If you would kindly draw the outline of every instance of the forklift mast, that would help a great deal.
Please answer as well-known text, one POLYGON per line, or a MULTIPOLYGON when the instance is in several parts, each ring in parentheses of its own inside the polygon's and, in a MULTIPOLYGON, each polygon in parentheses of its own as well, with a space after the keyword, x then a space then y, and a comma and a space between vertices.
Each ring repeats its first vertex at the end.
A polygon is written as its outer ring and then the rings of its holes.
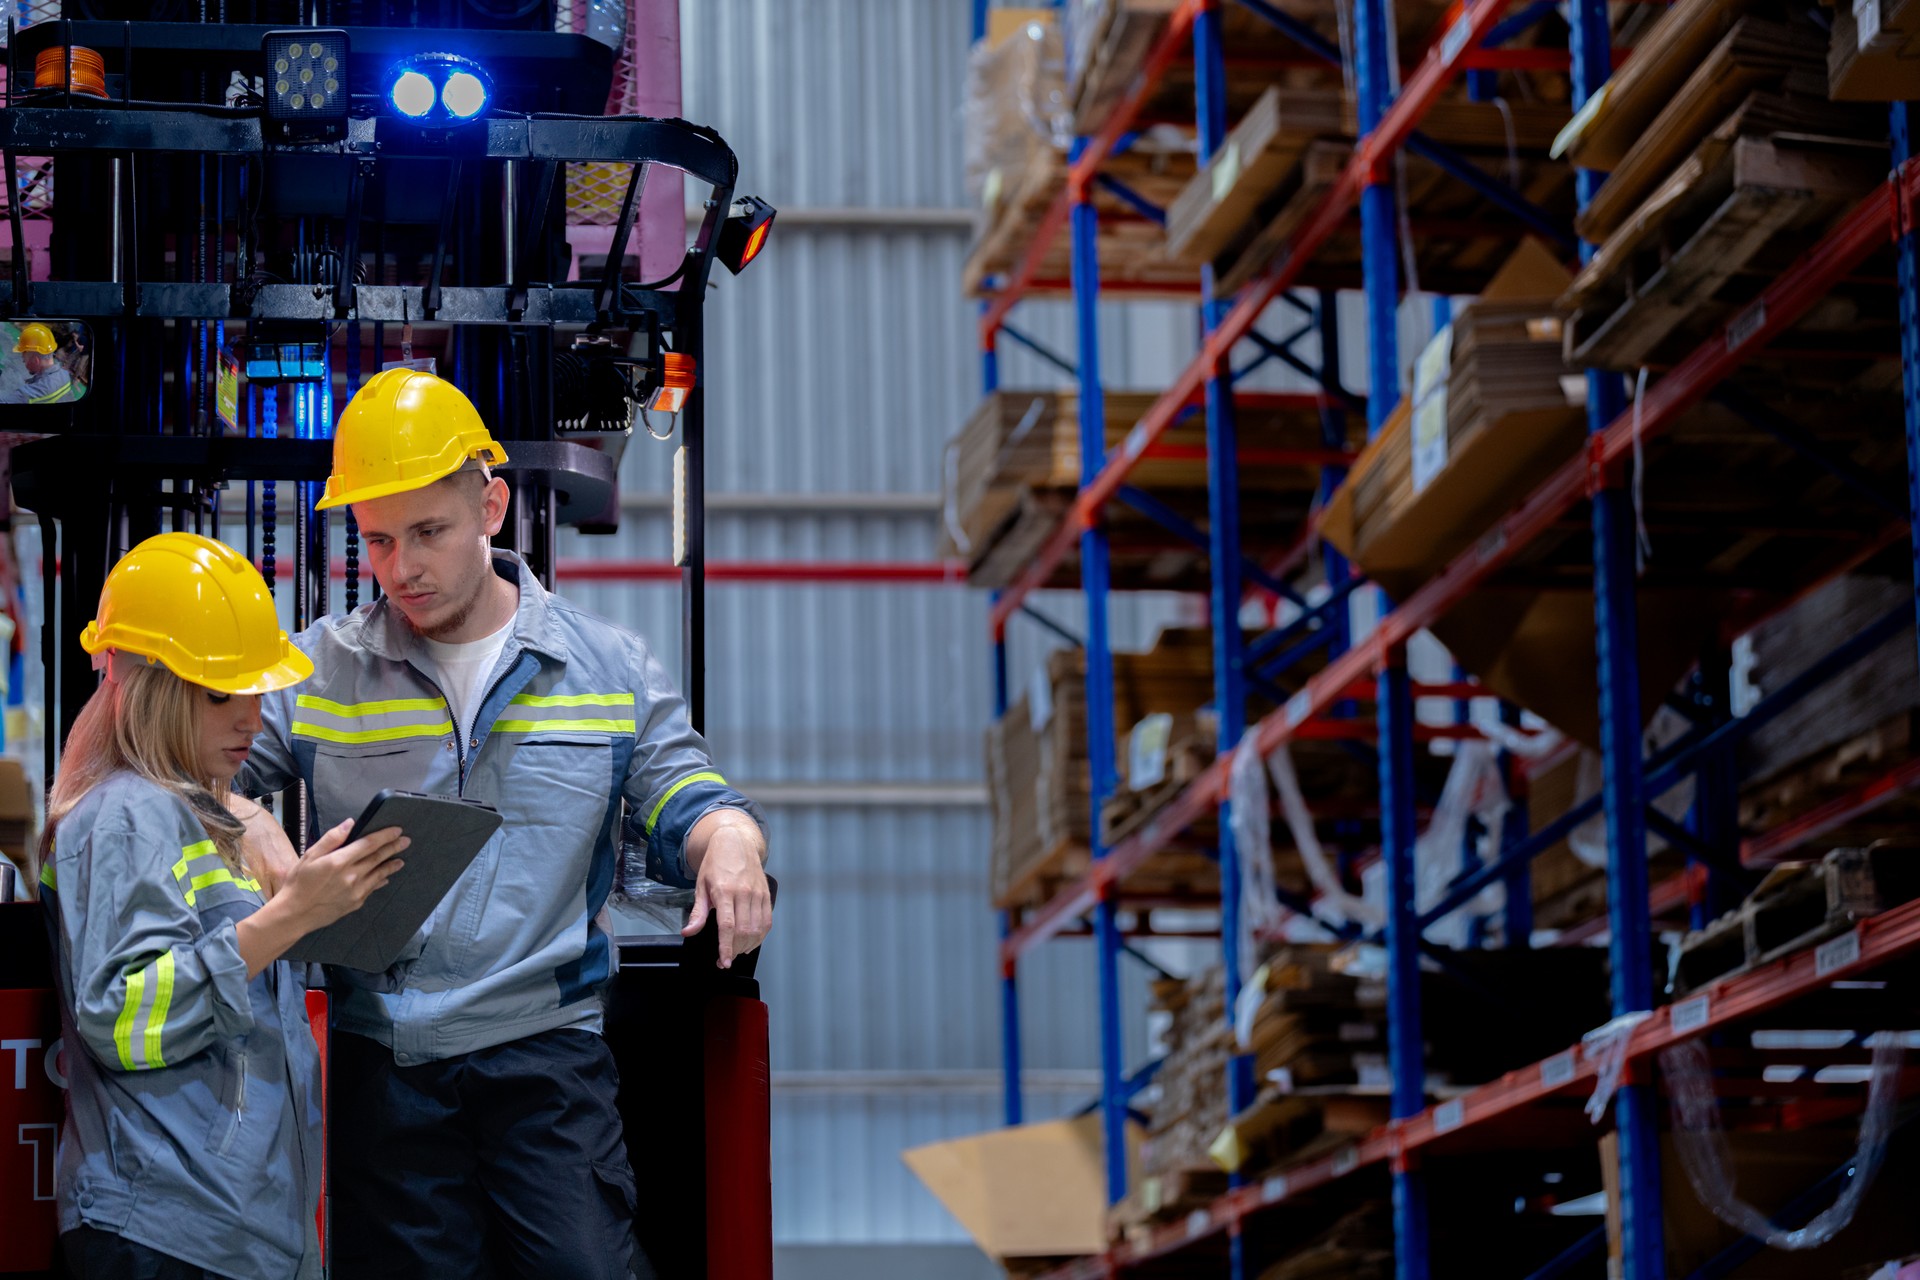
MULTIPOLYGON (((695 728, 704 727, 704 305, 715 260, 737 272, 760 250, 774 211, 735 192, 738 160, 717 132, 683 120, 605 115, 615 50, 592 34, 555 32, 548 4, 375 2, 219 4, 254 21, 101 21, 119 11, 170 12, 89 0, 62 19, 8 32, 6 106, 0 117, 13 249, 0 281, 0 352, 32 322, 54 334, 73 385, 53 402, 19 403, 0 377, 0 430, 12 437, 12 501, 42 529, 45 777, 97 678, 77 639, 113 562, 148 535, 181 528, 225 540, 257 563, 298 630, 331 611, 375 600, 351 516, 316 510, 338 405, 383 366, 428 362, 469 396, 507 452, 512 505, 497 544, 516 550, 551 589, 560 527, 610 533, 619 522, 618 461, 637 420, 656 436, 676 432, 675 557, 681 568, 682 687, 695 728), (661 279, 632 278, 638 209, 650 174, 679 178, 704 216, 676 266, 661 279), (628 177, 605 263, 576 264, 565 234, 568 166, 623 166, 628 177), (30 270, 22 223, 21 164, 51 156, 60 186, 45 278, 30 270)), ((620 1102, 642 1195, 641 1239, 660 1277, 771 1276, 767 1024, 749 959, 719 972, 712 936, 622 938, 606 1025, 627 1088, 620 1102)), ((0 901, 0 1039, 17 1048, 24 1087, 0 1093, 0 1275, 51 1273, 54 1254, 50 1137, 60 1109, 51 985, 37 906, 0 901)), ((284 819, 298 842, 306 804, 287 802, 284 819)))

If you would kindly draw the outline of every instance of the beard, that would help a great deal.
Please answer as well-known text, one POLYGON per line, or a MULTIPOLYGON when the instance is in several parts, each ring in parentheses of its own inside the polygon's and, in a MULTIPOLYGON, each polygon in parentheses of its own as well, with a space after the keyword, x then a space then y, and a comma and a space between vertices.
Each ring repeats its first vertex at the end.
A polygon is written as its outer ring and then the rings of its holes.
POLYGON ((427 627, 422 627, 403 611, 396 608, 407 628, 417 637, 429 640, 439 641, 458 632, 468 623, 482 599, 485 578, 481 577, 471 584, 463 600, 443 619, 427 627))
POLYGON ((477 592, 443 620, 430 627, 421 627, 402 614, 403 618, 417 637, 438 641, 459 631, 471 617, 478 600, 477 592))

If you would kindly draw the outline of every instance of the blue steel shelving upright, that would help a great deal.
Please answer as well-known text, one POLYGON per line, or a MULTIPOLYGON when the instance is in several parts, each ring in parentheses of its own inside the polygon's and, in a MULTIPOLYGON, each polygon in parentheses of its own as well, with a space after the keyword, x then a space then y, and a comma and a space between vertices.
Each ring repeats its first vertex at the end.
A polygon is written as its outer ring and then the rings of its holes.
MULTIPOLYGON (((1646 849, 1646 800, 1642 764, 1635 520, 1630 492, 1616 480, 1592 496, 1594 585, 1607 868, 1611 1003, 1615 1017, 1651 1010, 1653 1003, 1652 934, 1646 849)), ((1627 1280, 1664 1280, 1664 1262, 1657 1094, 1649 1084, 1627 1081, 1618 1089, 1614 1104, 1618 1136, 1622 1249, 1627 1280)), ((1610 31, 1605 0, 1572 0, 1569 37, 1574 105, 1577 111, 1607 81, 1611 71, 1610 31)), ((1589 370, 1587 377, 1589 431, 1603 433, 1625 408, 1624 386, 1619 374, 1589 370)), ((1582 209, 1592 200, 1605 176, 1589 169, 1576 172, 1576 196, 1582 209)), ((1591 259, 1594 245, 1580 245, 1582 262, 1591 259)))
MULTIPOLYGON (((1527 862, 1597 810, 1605 815, 1612 1013, 1642 1014, 1653 1008, 1647 802, 1690 771, 1701 781, 1687 829, 1662 822, 1660 832, 1691 852, 1734 847, 1732 749, 1744 735, 1893 633, 1893 620, 1882 619, 1752 710, 1741 727, 1729 723, 1727 655, 1717 645, 1701 656, 1700 729, 1684 748, 1642 760, 1634 507, 1619 470, 1628 439, 1625 388, 1618 374, 1590 372, 1586 381, 1592 449, 1501 520, 1477 550, 1382 616, 1373 635, 1353 641, 1346 629, 1350 568, 1330 546, 1321 556, 1331 600, 1319 609, 1333 664, 1258 728, 1260 751, 1288 741, 1310 716, 1350 714, 1353 680, 1375 678, 1382 856, 1388 878, 1388 1018, 1393 1132, 1297 1171, 1286 1182, 1302 1191, 1381 1160, 1392 1168, 1398 1280, 1426 1280, 1430 1272, 1423 1150, 1441 1134, 1546 1097, 1590 1078, 1590 1062, 1514 1073, 1438 1113, 1425 1105, 1419 978, 1421 933, 1496 881, 1508 885, 1507 945, 1525 946, 1531 923, 1527 862), (1530 836, 1523 815, 1509 821, 1498 862, 1462 874, 1435 908, 1415 910, 1414 690, 1406 666, 1406 641, 1582 498, 1590 498, 1603 775, 1602 794, 1530 836)), ((1221 756, 1240 744, 1249 662, 1276 649, 1247 650, 1239 622, 1243 583, 1233 395, 1232 342, 1243 337, 1321 381, 1326 444, 1344 439, 1335 297, 1324 290, 1306 332, 1318 330, 1323 358, 1317 370, 1259 335, 1253 324, 1352 205, 1359 206, 1368 367, 1368 437, 1375 437, 1401 398, 1397 327, 1401 299, 1394 154, 1411 148, 1565 246, 1574 241, 1529 204, 1414 131, 1419 116, 1471 47, 1508 40, 1553 7, 1539 4, 1498 22, 1509 0, 1483 0, 1463 8, 1405 88, 1393 85, 1386 0, 1357 0, 1352 71, 1362 141, 1346 180, 1299 229, 1282 265, 1236 300, 1216 298, 1210 271, 1201 280, 1202 355, 1128 440, 1128 457, 1170 425, 1188 394, 1204 393, 1208 441, 1210 602, 1221 756)), ((1869 199, 1761 298, 1758 326, 1711 341, 1662 379, 1642 403, 1648 431, 1660 430, 1739 364, 1750 344, 1770 340, 1867 253, 1883 218, 1895 230, 1911 510, 1920 510, 1920 257, 1909 106, 1891 110, 1894 169, 1881 207, 1869 199)), ((1106 453, 1098 341, 1097 220, 1084 175, 1070 179, 1071 282, 1078 344, 1082 501, 1074 510, 1087 610, 1086 675, 1093 814, 1117 784, 1111 650, 1107 630, 1110 564, 1098 503, 1119 493, 1106 453)), ((1120 1043, 1118 879, 1152 852, 1136 836, 1110 851, 1095 834, 1095 871, 1021 927, 1001 915, 1007 1123, 1021 1120, 1017 955, 1059 930, 1068 916, 1090 913, 1099 975, 1102 1094, 1110 1198, 1126 1193, 1123 1127, 1134 1082, 1124 1077, 1120 1043)), ((1626 1280, 1665 1280, 1655 1089, 1631 1072, 1615 1095, 1626 1280)), ((1218 0, 1188 0, 1176 10, 1168 40, 1190 31, 1201 168, 1226 139, 1225 65, 1218 0)), ((1223 960, 1229 1006, 1243 980, 1235 919, 1240 881, 1222 780, 1210 774, 1173 805, 1189 820, 1207 804, 1220 808, 1223 960)), ((1576 110, 1611 72, 1607 0, 1569 0, 1570 68, 1576 110)), ((1199 1225, 1190 1220, 1142 1257, 1159 1256, 1224 1229, 1229 1235, 1228 1276, 1243 1280, 1240 1218, 1289 1192, 1240 1186, 1199 1225)), ((1012 589, 995 595, 995 715, 1008 708, 1004 621, 1060 558, 1064 532, 1012 589)), ((1920 904, 1862 943, 1864 965, 1920 948, 1920 904)), ((1821 975, 1792 967, 1743 982, 1750 1008, 1816 989, 1821 975)), ((1263 0, 1236 0, 1332 63, 1340 56, 1322 37, 1263 0)), ((983 305, 982 385, 990 394, 999 384, 993 336, 1019 288, 983 305)), ((1688 1034, 1660 1012, 1633 1033, 1635 1061, 1688 1034)), ((1254 1095, 1249 1060, 1232 1058, 1224 1088, 1236 1112, 1254 1095)), ((1123 122, 1075 143, 1071 160, 1107 156, 1123 122)), ((1554 1276, 1604 1242, 1596 1231, 1537 1273, 1554 1276)), ((1911 522, 1916 616, 1920 616, 1920 522, 1911 522)), ((1706 909, 1729 887, 1700 862, 1706 909)), ((1575 194, 1584 208, 1604 174, 1578 171, 1575 194)), ((1322 500, 1344 480, 1341 468, 1324 470, 1322 500)), ((984 35, 986 0, 974 0, 975 36, 984 35)), ((1112 1257, 1071 1274, 1114 1274, 1112 1257)), ((1473 96, 1486 96, 1485 72, 1470 71, 1473 96)), ((1716 1005, 1705 1026, 1741 1016, 1716 1005)), ((1887 777, 1914 786, 1912 766, 1887 777)))

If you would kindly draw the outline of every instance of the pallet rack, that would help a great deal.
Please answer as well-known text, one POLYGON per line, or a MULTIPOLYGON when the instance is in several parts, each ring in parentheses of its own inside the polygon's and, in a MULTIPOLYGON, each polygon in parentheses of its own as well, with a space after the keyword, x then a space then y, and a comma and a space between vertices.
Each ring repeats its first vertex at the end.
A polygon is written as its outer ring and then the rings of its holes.
MULTIPOLYGON (((1592 1063, 1574 1049, 1430 1109, 1423 1089, 1418 973, 1420 933, 1497 879, 1516 887, 1508 933, 1528 934, 1527 861, 1597 809, 1606 815, 1611 999, 1616 1015, 1655 1007, 1649 954, 1653 913, 1700 901, 1714 875, 1703 860, 1661 886, 1648 885, 1646 801, 1689 770, 1706 780, 1694 853, 1736 848, 1741 865, 1764 866, 1920 782, 1920 763, 1903 765, 1765 835, 1735 842, 1730 749, 1747 733, 1898 629, 1899 617, 1850 642, 1740 720, 1702 726, 1684 750, 1642 760, 1632 504, 1623 476, 1637 443, 1659 436, 1890 239, 1896 242, 1910 508, 1920 508, 1920 292, 1914 211, 1920 188, 1905 104, 1892 109, 1893 172, 1728 326, 1655 381, 1632 412, 1618 374, 1588 373, 1589 447, 1504 516, 1471 548, 1348 647, 1342 589, 1322 608, 1333 661, 1256 728, 1261 753, 1310 734, 1372 682, 1379 744, 1382 838, 1391 902, 1387 929, 1393 1122, 1362 1142, 1258 1185, 1244 1185, 1141 1246, 1124 1246, 1061 1271, 1062 1276, 1106 1276, 1227 1238, 1227 1274, 1246 1275, 1239 1226, 1249 1215, 1371 1166, 1388 1165, 1393 1180, 1397 1273, 1405 1280, 1428 1275, 1423 1152, 1465 1148, 1526 1109, 1591 1079, 1592 1063), (1590 508, 1604 775, 1603 793, 1532 838, 1510 837, 1498 862, 1462 878, 1436 910, 1414 914, 1413 698, 1404 658, 1407 641, 1584 503, 1590 508)), ((1214 298, 1210 273, 1202 278, 1203 347, 1110 459, 1104 449, 1095 303, 1100 295, 1091 190, 1160 80, 1191 48, 1201 166, 1220 145, 1227 125, 1219 10, 1235 2, 1324 54, 1313 32, 1260 0, 1183 0, 1123 100, 1095 134, 1075 140, 1067 180, 1016 270, 982 306, 979 330, 984 390, 997 389, 996 341, 1021 298, 1060 285, 1037 276, 1052 241, 1070 233, 1077 332, 1082 484, 1071 511, 1027 571, 992 601, 996 716, 1008 709, 1005 636, 1008 623, 1078 544, 1086 611, 1087 730, 1095 805, 1116 786, 1103 509, 1120 494, 1132 464, 1198 398, 1207 406, 1211 589, 1219 757, 1146 827, 1095 855, 1090 870, 1020 921, 1002 914, 1002 981, 1007 1123, 1021 1122, 1017 967, 1023 954, 1091 915, 1099 971, 1102 1089, 1111 1199, 1127 1190, 1122 1137, 1128 1100, 1140 1085, 1124 1076, 1119 1035, 1120 906, 1127 877, 1196 818, 1224 806, 1248 655, 1239 644, 1240 569, 1231 352, 1250 336, 1270 303, 1289 294, 1316 252, 1358 207, 1367 320, 1369 435, 1376 433, 1399 396, 1395 322, 1400 296, 1391 165, 1449 81, 1463 70, 1519 63, 1498 45, 1543 15, 1539 4, 1508 20, 1508 0, 1457 5, 1397 94, 1389 90, 1386 12, 1381 0, 1358 0, 1353 57, 1362 136, 1343 172, 1271 267, 1235 299, 1214 298)), ((1851 950, 1804 952, 1709 987, 1680 1032, 1664 1008, 1637 1028, 1627 1052, 1638 1063, 1668 1043, 1746 1019, 1920 948, 1920 903, 1862 923, 1851 950)), ((1655 1091, 1634 1074, 1615 1095, 1626 1276, 1646 1280, 1664 1275, 1655 1091)), ((1577 109, 1610 73, 1605 0, 1573 0, 1567 57, 1577 109)), ((1318 372, 1331 403, 1340 390, 1337 326, 1325 292, 1313 324, 1330 359, 1318 372)), ((1824 567, 1840 573, 1907 535, 1905 511, 1824 567)), ((1221 820, 1222 921, 1235 918, 1236 853, 1221 820)), ((1224 1085, 1235 1111, 1252 1099, 1251 1062, 1234 1058, 1224 1085)), ((1234 928, 1221 928, 1229 1004, 1242 982, 1234 928)), ((1549 1275, 1604 1243, 1599 1231, 1540 1271, 1549 1275)), ((1581 170, 1576 183, 1583 208, 1605 175, 1581 170)), ((1328 549, 1328 585, 1347 579, 1346 565, 1328 549)), ((976 36, 984 31, 984 3, 976 3, 976 36)), ((1920 571, 1920 525, 1911 544, 1920 571)))

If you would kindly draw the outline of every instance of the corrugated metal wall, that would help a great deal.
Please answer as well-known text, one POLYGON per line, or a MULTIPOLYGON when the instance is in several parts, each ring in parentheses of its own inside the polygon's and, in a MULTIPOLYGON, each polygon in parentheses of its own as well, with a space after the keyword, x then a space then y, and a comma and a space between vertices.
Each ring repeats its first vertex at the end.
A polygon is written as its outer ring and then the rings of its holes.
MULTIPOLYGON (((998 1124, 1000 1047, 995 924, 984 895, 988 827, 980 745, 991 699, 984 596, 955 587, 718 585, 710 589, 709 731, 725 772, 767 799, 781 907, 761 970, 773 1017, 775 1231, 780 1244, 943 1243, 966 1236, 899 1162, 902 1148, 998 1124)), ((738 279, 720 273, 709 306, 710 557, 715 560, 927 561, 935 554, 942 447, 978 400, 973 307, 957 289, 969 232, 962 204, 958 109, 970 7, 967 0, 687 0, 682 7, 686 115, 720 129, 742 158, 742 186, 783 210, 767 253, 738 279)), ((1095 975, 1089 945, 1068 941, 1050 948, 1022 970, 1029 1117, 1074 1111, 1096 1092, 1095 975)), ((672 550, 667 495, 673 446, 636 438, 622 467, 629 512, 616 537, 566 537, 562 555, 665 560, 672 550)), ((679 665, 678 593, 673 587, 572 584, 568 597, 642 631, 669 665, 679 665)), ((1169 606, 1150 602, 1116 611, 1117 632, 1144 641, 1169 606)), ((1053 386, 1058 374, 1012 352, 1004 362, 1009 385, 1053 386)), ((1037 661, 1037 628, 1017 629, 1016 672, 1037 661)), ((1109 341, 1153 348, 1126 328, 1146 323, 1137 307, 1109 341)), ((1077 627, 1076 596, 1047 606, 1077 627)), ((1144 1053, 1144 1028, 1129 1026, 1130 1055, 1144 1053)))
MULTIPOLYGON (((993 1127, 1000 1118, 996 928, 984 894, 988 829, 981 750, 990 700, 985 597, 959 588, 717 585, 710 589, 709 732, 727 774, 767 798, 782 900, 762 971, 773 1014, 775 1233, 781 1244, 939 1243, 966 1237, 899 1162, 902 1147, 993 1127)), ((710 557, 715 560, 930 560, 936 548, 943 446, 978 401, 975 308, 957 287, 970 233, 962 186, 960 107, 970 0, 682 0, 685 113, 720 130, 741 156, 741 186, 783 210, 766 254, 738 279, 720 273, 709 307, 710 557)), ((1090 945, 1066 940, 1045 949, 1021 969, 1031 1119, 1077 1109, 1097 1089, 1096 990, 1090 945)), ((1195 349, 1192 309, 1137 304, 1103 310, 1103 367, 1111 387, 1163 387, 1195 349)), ((672 547, 666 508, 672 446, 636 438, 622 467, 629 512, 618 536, 566 539, 563 555, 666 560, 672 547)), ((667 586, 566 586, 567 595, 646 634, 669 665, 679 665, 678 591, 667 586)), ((1162 622, 1193 614, 1193 601, 1119 597, 1112 614, 1116 645, 1143 646, 1162 622)), ((1020 325, 1073 358, 1070 309, 1059 303, 1023 306, 1020 325)), ((1060 371, 1008 343, 1000 360, 1007 387, 1058 387, 1060 371)), ((1034 625, 1015 623, 1011 670, 1019 690, 1053 641, 1034 625)), ((1141 969, 1126 962, 1129 1062, 1145 1054, 1141 969)), ((1036 602, 1076 632, 1085 616, 1077 593, 1036 602)), ((1262 373, 1260 386, 1300 386, 1295 377, 1262 373)))

